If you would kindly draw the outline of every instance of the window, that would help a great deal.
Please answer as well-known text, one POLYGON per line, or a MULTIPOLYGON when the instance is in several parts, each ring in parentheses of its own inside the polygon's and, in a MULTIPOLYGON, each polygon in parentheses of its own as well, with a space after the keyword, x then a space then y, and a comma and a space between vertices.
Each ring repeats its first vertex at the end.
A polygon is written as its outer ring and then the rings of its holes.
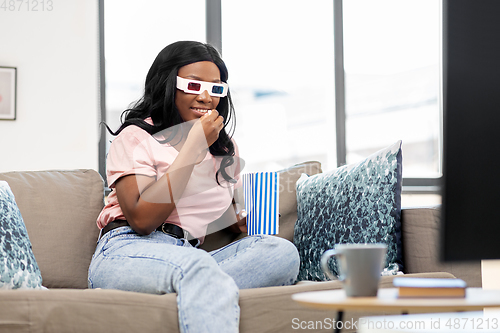
POLYGON ((381 149, 400 139, 403 139, 403 161, 404 178, 436 178, 441 176, 440 159, 441 117, 440 100, 440 2, 433 0, 416 0, 410 1, 388 0, 351 0, 343 2, 344 51, 346 111, 346 133, 347 163, 352 163, 366 155, 368 151, 381 149))
POLYGON ((308 160, 321 160, 324 170, 335 167, 335 121, 333 49, 333 5, 331 0, 303 1, 275 0, 234 1, 224 0, 222 4, 222 53, 229 70, 229 79, 236 110, 237 128, 235 136, 242 158, 246 161, 245 172, 276 170, 308 160))
MULTIPOLYGON (((284 0, 264 1, 198 0, 187 3, 152 0, 141 3, 140 10, 149 12, 147 18, 137 15, 138 4, 130 1, 107 0, 105 9, 106 35, 106 121, 113 129, 118 126, 120 113, 133 101, 140 97, 146 72, 160 49, 173 41, 185 39, 214 42, 221 50, 229 70, 229 80, 236 109, 237 127, 235 137, 246 165, 245 172, 276 170, 307 160, 319 160, 325 171, 334 169, 340 163, 352 163, 402 138, 406 193, 423 192, 437 193, 441 172, 440 42, 441 2, 433 0, 348 0, 318 0, 310 2, 284 0), (335 61, 340 55, 344 62, 338 67, 342 76, 341 85, 335 86, 335 61), (340 19, 340 49, 335 38, 334 16, 340 19), (345 97, 339 109, 335 92, 340 86, 345 97), (184 17, 183 13, 189 13, 189 25, 184 17)), ((435 195, 430 202, 439 203, 440 197, 435 195)))

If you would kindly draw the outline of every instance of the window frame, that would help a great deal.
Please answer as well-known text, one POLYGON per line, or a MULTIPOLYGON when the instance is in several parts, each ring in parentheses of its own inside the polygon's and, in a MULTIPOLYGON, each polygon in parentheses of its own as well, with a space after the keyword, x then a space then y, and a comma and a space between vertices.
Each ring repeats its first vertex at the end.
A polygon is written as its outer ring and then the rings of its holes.
POLYGON ((99 124, 98 159, 98 171, 103 179, 106 191, 110 191, 107 186, 106 167, 106 129, 104 125, 106 121, 107 110, 106 105, 106 86, 105 63, 105 33, 104 29, 105 25, 104 18, 104 0, 98 0, 99 22, 99 74, 99 92, 100 100, 99 124))

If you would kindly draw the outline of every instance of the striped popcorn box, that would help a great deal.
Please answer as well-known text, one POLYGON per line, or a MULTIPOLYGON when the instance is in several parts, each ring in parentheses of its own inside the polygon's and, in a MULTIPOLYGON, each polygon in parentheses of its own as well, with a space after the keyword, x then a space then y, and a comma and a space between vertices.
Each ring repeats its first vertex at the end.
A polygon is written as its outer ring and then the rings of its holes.
POLYGON ((247 213, 247 223, 248 235, 263 234, 278 234, 279 230, 279 177, 277 172, 260 172, 258 173, 248 173, 243 175, 243 185, 245 209, 247 213))

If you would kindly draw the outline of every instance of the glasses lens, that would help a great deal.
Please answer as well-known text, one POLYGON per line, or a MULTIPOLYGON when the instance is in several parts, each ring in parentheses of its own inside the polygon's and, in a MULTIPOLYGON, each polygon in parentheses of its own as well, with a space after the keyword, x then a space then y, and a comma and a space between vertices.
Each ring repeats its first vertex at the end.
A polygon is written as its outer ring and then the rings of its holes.
POLYGON ((188 85, 188 90, 197 91, 199 91, 201 88, 201 84, 199 83, 189 82, 188 85))
POLYGON ((223 92, 223 86, 216 86, 214 85, 212 89, 212 93, 218 94, 222 94, 223 92))

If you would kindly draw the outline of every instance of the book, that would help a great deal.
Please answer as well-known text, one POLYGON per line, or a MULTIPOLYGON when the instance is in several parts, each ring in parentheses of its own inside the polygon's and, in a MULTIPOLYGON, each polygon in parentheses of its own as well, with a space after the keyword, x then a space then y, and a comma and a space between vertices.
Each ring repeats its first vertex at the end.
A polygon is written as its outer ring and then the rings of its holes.
POLYGON ((456 298, 464 298, 466 294, 466 289, 467 285, 466 282, 460 279, 436 278, 409 278, 399 277, 393 279, 393 285, 398 288, 398 296, 401 298, 410 298, 414 297, 419 298, 445 298, 449 297, 456 298))

